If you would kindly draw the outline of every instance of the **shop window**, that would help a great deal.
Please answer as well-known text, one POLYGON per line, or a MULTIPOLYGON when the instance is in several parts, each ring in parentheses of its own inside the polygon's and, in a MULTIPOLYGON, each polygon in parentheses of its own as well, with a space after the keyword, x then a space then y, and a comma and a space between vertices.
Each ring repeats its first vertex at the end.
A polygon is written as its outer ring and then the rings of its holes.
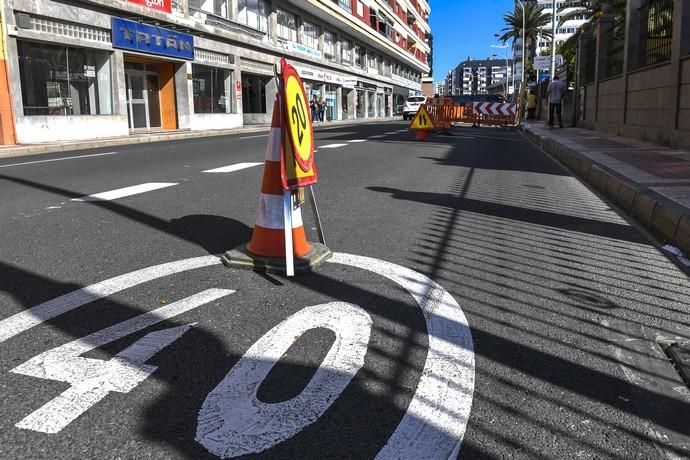
POLYGON ((194 64, 192 68, 194 109, 194 113, 231 113, 231 100, 229 97, 229 89, 230 71, 224 69, 202 66, 194 64))
POLYGON ((241 23, 264 32, 268 32, 268 17, 270 10, 268 3, 264 0, 239 0, 238 7, 238 21, 241 23))
POLYGON ((296 16, 282 10, 277 10, 277 34, 279 38, 295 42, 297 41, 297 35, 296 16))
POLYGON ((314 49, 318 49, 319 30, 318 26, 305 20, 303 24, 304 28, 304 45, 305 45, 314 49))
POLYGON ((333 32, 324 31, 324 57, 328 60, 335 61, 336 57, 336 45, 335 47, 336 40, 336 36, 333 32))
POLYGON ((263 114, 267 113, 266 96, 266 86, 272 78, 244 73, 242 75, 242 86, 243 96, 242 100, 243 106, 243 113, 248 114, 263 114))
POLYGON ((24 115, 99 115, 112 114, 112 87, 110 61, 110 53, 83 48, 75 48, 19 41, 18 48, 21 86, 24 115))

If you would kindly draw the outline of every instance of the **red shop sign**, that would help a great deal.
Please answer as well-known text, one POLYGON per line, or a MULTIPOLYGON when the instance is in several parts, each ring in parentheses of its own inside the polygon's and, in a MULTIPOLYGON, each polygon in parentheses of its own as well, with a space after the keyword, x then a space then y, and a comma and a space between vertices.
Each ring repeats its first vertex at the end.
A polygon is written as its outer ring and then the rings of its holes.
POLYGON ((142 5, 148 7, 152 9, 163 11, 171 14, 172 8, 172 0, 129 0, 130 2, 142 5))

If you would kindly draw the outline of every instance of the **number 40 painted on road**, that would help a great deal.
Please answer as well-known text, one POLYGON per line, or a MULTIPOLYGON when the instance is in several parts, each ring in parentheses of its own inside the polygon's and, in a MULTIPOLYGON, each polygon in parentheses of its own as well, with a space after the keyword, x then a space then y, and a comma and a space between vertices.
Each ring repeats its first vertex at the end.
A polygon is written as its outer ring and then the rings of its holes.
MULTIPOLYGON (((373 321, 365 309, 350 303, 332 302, 302 309, 273 328, 251 346, 224 378, 208 395, 199 412, 196 439, 211 453, 226 458, 263 451, 295 435, 323 415, 363 365, 373 321), (299 336, 314 328, 327 328, 335 333, 336 338, 321 365, 302 392, 290 400, 269 404, 258 400, 256 392, 273 367, 299 336)), ((443 288, 419 273, 390 263, 364 257, 336 253, 330 261, 368 270, 394 281, 409 292, 423 311, 429 335, 429 350, 421 377, 407 412, 377 458, 447 458, 458 451, 469 416, 474 385, 474 358, 470 331, 463 313, 453 298, 443 288)), ((15 424, 18 428, 56 434, 112 392, 128 393, 157 369, 145 362, 179 338, 194 325, 186 324, 149 333, 107 361, 80 357, 87 352, 229 295, 236 291, 224 289, 210 289, 127 320, 40 354, 10 371, 18 374, 70 383, 71 387, 15 424)), ((98 299, 151 280, 188 270, 221 263, 215 256, 208 256, 159 265, 110 279, 65 295, 0 321, 0 342, 54 317, 98 299)))

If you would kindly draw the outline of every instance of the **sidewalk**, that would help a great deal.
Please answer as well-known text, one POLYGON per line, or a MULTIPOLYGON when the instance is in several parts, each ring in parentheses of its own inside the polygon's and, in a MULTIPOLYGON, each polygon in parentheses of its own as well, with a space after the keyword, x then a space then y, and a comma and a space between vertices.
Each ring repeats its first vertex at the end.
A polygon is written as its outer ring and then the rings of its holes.
POLYGON ((636 219, 664 243, 679 248, 686 256, 690 256, 690 152, 665 148, 657 145, 580 128, 550 129, 542 122, 524 121, 521 129, 526 135, 546 151, 636 219))
MULTIPOLYGON (((270 124, 264 125, 254 125, 241 128, 222 130, 192 131, 169 131, 135 134, 123 137, 105 138, 77 141, 67 141, 52 143, 30 144, 7 146, 0 146, 0 158, 5 158, 47 153, 51 153, 117 146, 144 143, 230 135, 258 133, 265 132, 270 129, 270 124)), ((331 127, 343 126, 359 124, 369 124, 402 120, 400 116, 397 117, 350 120, 344 120, 318 123, 314 125, 315 131, 331 127)))

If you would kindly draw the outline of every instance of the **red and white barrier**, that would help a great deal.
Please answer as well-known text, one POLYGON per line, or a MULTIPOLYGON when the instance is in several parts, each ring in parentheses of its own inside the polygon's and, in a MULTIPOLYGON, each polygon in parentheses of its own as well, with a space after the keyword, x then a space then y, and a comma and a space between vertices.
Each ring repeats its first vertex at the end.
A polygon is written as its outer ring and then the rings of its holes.
POLYGON ((515 117, 517 113, 517 104, 511 103, 503 103, 481 102, 473 102, 473 113, 476 115, 515 117))

